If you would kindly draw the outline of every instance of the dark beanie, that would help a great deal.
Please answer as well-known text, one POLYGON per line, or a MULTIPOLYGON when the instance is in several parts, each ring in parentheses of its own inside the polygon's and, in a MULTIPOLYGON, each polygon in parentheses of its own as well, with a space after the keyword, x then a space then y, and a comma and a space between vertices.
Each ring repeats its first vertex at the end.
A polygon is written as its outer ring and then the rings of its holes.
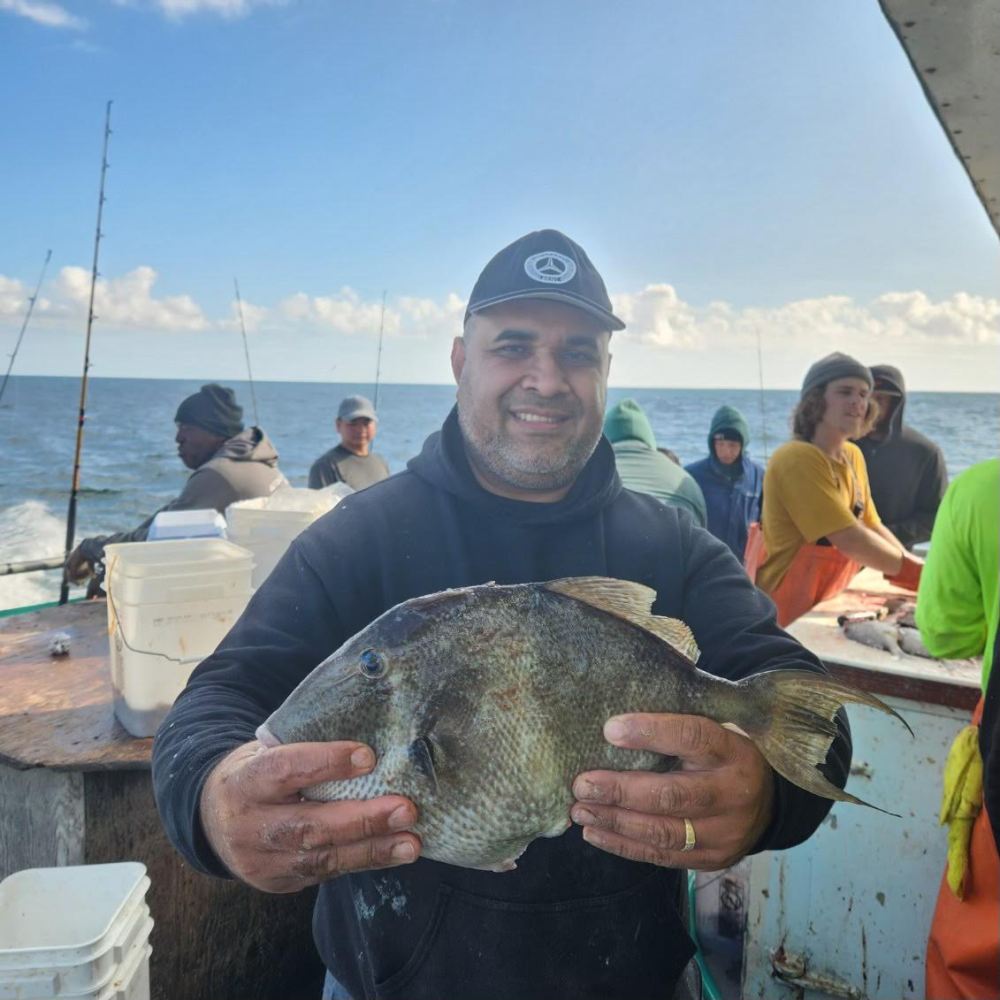
POLYGON ((233 437, 244 429, 242 418, 244 409, 236 403, 233 389, 213 383, 203 385, 199 391, 183 400, 176 412, 175 422, 193 425, 226 439, 233 437))
POLYGON ((870 389, 873 385, 873 378, 870 370, 854 358, 839 352, 834 352, 814 363, 808 370, 802 385, 800 396, 805 396, 811 389, 823 386, 836 379, 852 377, 861 379, 867 383, 870 389))

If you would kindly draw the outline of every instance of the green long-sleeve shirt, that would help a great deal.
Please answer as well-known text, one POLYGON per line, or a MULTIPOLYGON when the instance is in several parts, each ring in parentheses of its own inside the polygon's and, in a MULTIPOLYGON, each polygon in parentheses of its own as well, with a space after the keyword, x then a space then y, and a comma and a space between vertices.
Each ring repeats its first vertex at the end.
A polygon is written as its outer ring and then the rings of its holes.
POLYGON ((916 615, 921 636, 928 650, 935 656, 952 658, 983 655, 982 682, 984 691, 988 680, 1000 613, 1000 459, 992 459, 973 466, 957 477, 949 487, 936 516, 928 555, 919 586, 916 615))

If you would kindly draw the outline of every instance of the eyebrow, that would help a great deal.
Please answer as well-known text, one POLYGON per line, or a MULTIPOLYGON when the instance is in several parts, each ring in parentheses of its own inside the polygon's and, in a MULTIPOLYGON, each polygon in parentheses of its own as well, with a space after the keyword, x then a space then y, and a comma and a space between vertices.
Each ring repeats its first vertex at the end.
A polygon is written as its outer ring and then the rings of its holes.
MULTIPOLYGON (((493 343, 499 343, 507 341, 523 343, 536 342, 540 338, 536 332, 515 328, 504 328, 494 339, 493 343)), ((566 340, 566 346, 585 346, 596 347, 599 343, 600 334, 591 334, 582 333, 570 335, 566 340)))

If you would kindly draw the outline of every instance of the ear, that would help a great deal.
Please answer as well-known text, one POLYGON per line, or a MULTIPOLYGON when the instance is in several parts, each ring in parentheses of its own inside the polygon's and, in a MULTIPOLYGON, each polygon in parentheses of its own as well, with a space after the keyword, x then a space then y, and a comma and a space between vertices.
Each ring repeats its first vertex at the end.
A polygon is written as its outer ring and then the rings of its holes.
POLYGON ((453 341, 451 353, 451 365, 455 382, 459 382, 466 361, 465 342, 463 337, 456 337, 453 341))

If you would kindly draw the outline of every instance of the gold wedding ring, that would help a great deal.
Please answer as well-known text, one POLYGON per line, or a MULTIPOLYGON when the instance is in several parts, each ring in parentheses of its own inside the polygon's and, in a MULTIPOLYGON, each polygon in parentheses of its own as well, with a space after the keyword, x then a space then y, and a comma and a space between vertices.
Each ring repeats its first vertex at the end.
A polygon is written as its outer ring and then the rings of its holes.
POLYGON ((696 837, 693 824, 690 819, 684 818, 685 841, 681 851, 686 852, 693 850, 696 845, 696 837))

